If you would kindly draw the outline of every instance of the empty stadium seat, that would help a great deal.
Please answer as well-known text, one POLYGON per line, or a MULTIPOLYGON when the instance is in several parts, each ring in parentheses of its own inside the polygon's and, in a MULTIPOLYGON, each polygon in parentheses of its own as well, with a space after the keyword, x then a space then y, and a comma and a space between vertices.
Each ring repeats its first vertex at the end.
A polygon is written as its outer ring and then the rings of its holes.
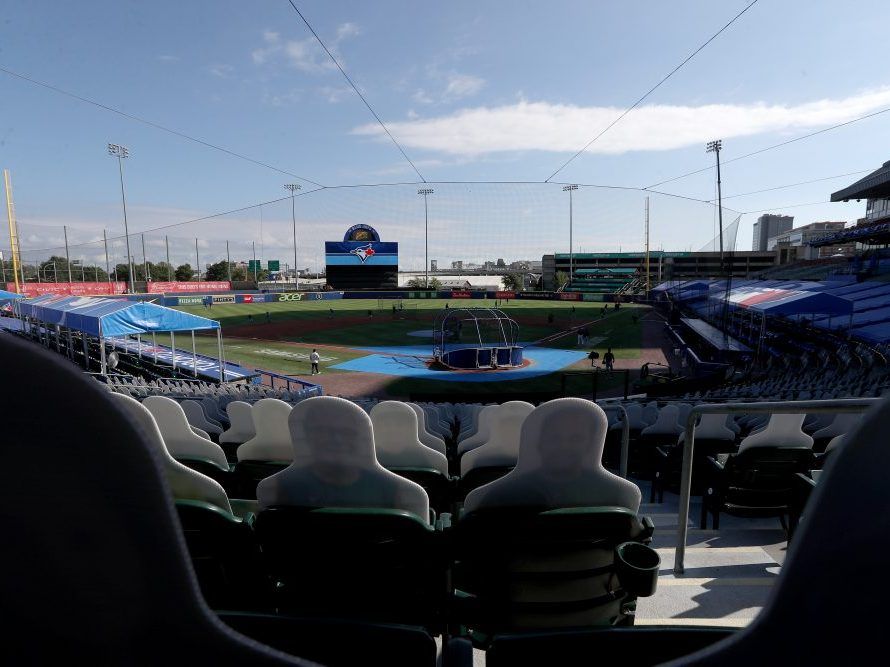
POLYGON ((166 479, 174 498, 178 500, 194 500, 208 503, 229 514, 233 513, 229 498, 221 485, 213 479, 176 461, 169 452, 152 413, 143 405, 131 397, 114 393, 110 397, 128 412, 132 420, 140 424, 145 434, 145 440, 154 449, 161 461, 166 479))
POLYGON ((519 453, 520 433, 524 419, 535 409, 531 404, 520 401, 510 401, 501 405, 495 413, 490 425, 489 439, 483 444, 465 453, 460 459, 461 479, 461 486, 465 492, 499 477, 514 467, 519 453))
POLYGON ((863 418, 861 414, 851 413, 841 413, 836 415, 832 421, 827 425, 811 434, 814 441, 814 451, 824 451, 826 447, 832 439, 851 431, 860 423, 863 418))
MULTIPOLYGON (((706 474, 707 459, 722 453, 729 453, 735 451, 735 432, 727 426, 727 415, 723 414, 708 413, 702 414, 695 430, 693 457, 693 494, 699 495, 704 491, 706 474)), ((671 486, 678 490, 681 476, 685 435, 685 431, 680 434, 676 445, 662 445, 657 448, 655 472, 650 493, 650 502, 655 502, 656 496, 661 503, 665 489, 671 486)))
POLYGON ((41 381, 0 384, 0 403, 5 407, 1 445, 3 465, 0 469, 0 516, 5 527, 4 547, 0 550, 0 614, 3 618, 3 662, 10 664, 156 665, 160 664, 269 665, 308 664, 248 640, 226 627, 208 609, 197 587, 171 498, 165 484, 160 460, 141 423, 69 363, 31 343, 3 336, 0 342, 0 365, 10 377, 38 377, 41 381), (45 401, 47 386, 71 399, 53 403, 52 418, 35 419, 45 401), (34 456, 34 442, 41 443, 41 456, 34 456))
POLYGON ((143 404, 154 417, 168 450, 173 457, 186 465, 212 477, 221 483, 225 487, 229 477, 229 466, 224 452, 221 447, 210 440, 197 435, 191 430, 183 410, 177 402, 169 398, 160 396, 149 396, 143 400, 143 404))
POLYGON ((256 430, 255 436, 237 447, 238 464, 234 467, 240 495, 251 498, 255 497, 257 484, 262 480, 286 468, 294 458, 294 450, 288 420, 292 410, 292 405, 275 398, 267 398, 257 401, 252 407, 252 419, 256 430))
POLYGON ((208 433, 211 438, 216 435, 217 441, 223 430, 219 424, 214 424, 208 420, 201 403, 193 400, 183 400, 180 404, 190 424, 208 433))
POLYGON ((447 449, 445 441, 426 429, 426 415, 422 408, 416 404, 412 403, 406 403, 415 413, 417 417, 418 427, 418 436, 422 444, 442 454, 447 456, 447 449))
POLYGON ((253 438, 256 434, 255 428, 252 415, 252 405, 242 401, 233 401, 227 404, 226 409, 230 423, 230 427, 224 431, 220 437, 220 445, 229 443, 239 445, 253 438))
POLYGON ((448 502, 450 479, 448 475, 448 460, 444 455, 422 444, 417 435, 418 430, 416 414, 409 405, 395 401, 383 401, 374 406, 369 413, 374 431, 374 442, 377 459, 385 468, 421 485, 428 493, 432 506, 440 511, 448 502))
POLYGON ((803 447, 812 448, 813 438, 802 431, 801 428, 806 415, 802 414, 771 414, 765 427, 744 438, 739 445, 739 454, 751 448, 762 447, 803 447))
POLYGON ((462 455, 468 451, 484 444, 488 440, 490 433, 491 423, 496 413, 500 407, 499 405, 488 405, 483 408, 478 415, 477 420, 477 431, 463 440, 459 440, 457 450, 458 455, 462 455))
POLYGON ((847 444, 838 450, 813 491, 808 507, 767 603, 751 624, 733 636, 698 653, 677 659, 669 667, 740 667, 756 664, 855 664, 872 662, 886 651, 884 637, 887 598, 890 594, 890 584, 883 574, 886 563, 886 541, 883 536, 890 530, 890 497, 887 493, 886 471, 890 468, 890 450, 886 445, 886 431, 890 422, 890 402, 884 401, 868 413, 857 428, 849 434, 847 444), (838 585, 828 574, 838 572, 855 573, 856 578, 868 575, 862 582, 867 593, 856 597, 853 605, 849 588, 838 585))

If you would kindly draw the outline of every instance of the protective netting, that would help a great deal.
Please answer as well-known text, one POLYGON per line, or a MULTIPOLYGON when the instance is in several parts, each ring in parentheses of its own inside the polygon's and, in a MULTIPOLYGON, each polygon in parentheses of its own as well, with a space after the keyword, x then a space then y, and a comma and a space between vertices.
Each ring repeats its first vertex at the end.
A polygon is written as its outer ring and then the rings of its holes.
MULTIPOLYGON (((382 240, 399 242, 399 270, 423 272, 425 254, 438 268, 458 271, 488 262, 508 264, 523 260, 540 262, 544 254, 569 252, 570 229, 569 196, 561 184, 527 183, 432 183, 419 185, 434 190, 428 197, 428 229, 425 223, 424 197, 418 194, 419 184, 332 187, 299 193, 293 201, 296 220, 296 265, 312 274, 325 270, 324 241, 341 241, 347 228, 363 222, 376 228, 382 240)), ((144 202, 128 202, 130 256, 135 264, 169 262, 174 269, 185 264, 205 272, 207 265, 230 258, 235 263, 258 259, 264 268, 269 260, 279 260, 281 270, 292 270, 295 263, 290 197, 230 214, 188 223, 173 212, 161 215, 144 202), (167 228, 141 231, 162 224, 167 228)), ((640 251, 644 246, 645 198, 650 198, 650 249, 672 251, 693 250, 713 234, 716 209, 713 204, 640 190, 583 185, 572 192, 572 232, 574 253, 640 251)), ((112 215, 100 224, 74 222, 66 227, 73 280, 103 278, 105 269, 127 262, 122 215, 112 215), (107 263, 103 235, 103 223, 107 234, 107 263)), ((34 265, 65 254, 64 227, 39 224, 40 216, 32 215, 27 201, 16 201, 21 251, 27 277, 35 275, 34 265)), ((11 278, 8 230, 0 224, 0 246, 4 251, 6 278, 11 278)), ((724 248, 734 249, 739 221, 738 217, 725 228, 724 248)), ((53 281, 57 267, 48 266, 40 277, 53 281)), ((724 209, 726 220, 737 214, 724 209)))

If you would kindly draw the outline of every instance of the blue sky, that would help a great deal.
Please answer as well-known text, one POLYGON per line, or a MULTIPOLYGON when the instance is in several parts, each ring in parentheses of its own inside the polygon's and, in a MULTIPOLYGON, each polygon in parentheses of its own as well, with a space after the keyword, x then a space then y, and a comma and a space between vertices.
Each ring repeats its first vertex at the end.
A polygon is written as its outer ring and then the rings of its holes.
MULTIPOLYGON (((530 257, 568 249, 567 201, 559 186, 539 184, 624 109, 746 5, 742 0, 657 2, 521 2, 379 3, 302 1, 299 5, 429 181, 534 181, 539 185, 436 185, 431 199, 430 256, 439 260, 530 257)), ((1 66, 328 185, 412 182, 417 178, 286 2, 135 2, 43 3, 9 0, 0 27, 1 66)), ((722 136, 724 160, 890 106, 890 76, 878 53, 890 9, 881 0, 864 0, 852 11, 842 3, 762 0, 633 112, 557 176, 554 181, 641 187, 711 164, 703 143, 722 136)), ((10 169, 26 252, 61 243, 61 225, 68 225, 72 244, 122 232, 116 164, 104 151, 108 141, 126 144, 133 155, 124 165, 132 233, 284 196, 283 184, 293 178, 220 153, 0 73, 0 166, 10 169)), ((725 205, 737 211, 767 210, 794 214, 796 225, 819 220, 854 220, 864 214, 864 203, 782 207, 821 201, 862 174, 743 197, 733 195, 876 167, 889 158, 881 141, 890 126, 890 113, 727 166, 723 174, 725 205)), ((336 239, 353 222, 375 223, 385 240, 401 240, 404 269, 422 266, 422 207, 413 185, 326 191, 297 198, 300 265, 316 263, 324 240, 336 239)), ((205 259, 221 256, 226 238, 241 259, 254 241, 260 255, 292 261, 289 201, 263 207, 259 209, 169 230, 174 259, 188 261, 197 235, 205 259)), ((575 199, 575 250, 640 249, 644 193, 582 187, 575 199)), ((698 249, 716 234, 713 206, 652 195, 652 247, 698 249)), ((665 191, 704 200, 714 197, 713 171, 663 185, 665 191)), ((755 213, 741 220, 738 248, 748 249, 755 213)), ((101 248, 93 243, 71 253, 97 261, 101 248)), ((160 252, 163 231, 147 235, 148 254, 160 252)))

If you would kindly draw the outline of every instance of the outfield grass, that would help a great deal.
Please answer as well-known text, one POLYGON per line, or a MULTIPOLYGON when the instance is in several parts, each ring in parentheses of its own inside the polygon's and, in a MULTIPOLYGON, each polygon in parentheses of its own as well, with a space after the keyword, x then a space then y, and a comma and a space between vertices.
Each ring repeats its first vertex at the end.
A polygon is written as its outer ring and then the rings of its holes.
MULTIPOLYGON (((259 341, 237 338, 223 338, 226 360, 252 369, 257 368, 289 375, 308 375, 311 369, 308 357, 313 347, 309 345, 298 345, 273 341, 259 341)), ((318 350, 321 357, 320 370, 324 371, 341 372, 330 367, 365 355, 342 349, 328 350, 322 348, 318 350)), ((196 352, 216 358, 218 352, 216 339, 196 335, 196 352)), ((191 353, 191 342, 184 343, 177 340, 177 348, 186 353, 191 353)))

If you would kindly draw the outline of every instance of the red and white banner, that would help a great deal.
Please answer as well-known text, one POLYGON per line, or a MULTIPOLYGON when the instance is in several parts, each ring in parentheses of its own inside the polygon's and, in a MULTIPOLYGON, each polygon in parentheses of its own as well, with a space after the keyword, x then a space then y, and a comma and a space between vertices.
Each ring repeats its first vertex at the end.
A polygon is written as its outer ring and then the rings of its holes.
POLYGON ((468 299, 472 298, 472 294, 470 291, 460 290, 451 290, 451 298, 464 298, 468 299))
POLYGON ((75 283, 25 283, 21 286, 22 292, 28 297, 33 297, 48 294, 79 296, 123 294, 126 290, 126 282, 77 282, 75 283))
POLYGON ((581 300, 581 293, 573 292, 560 292, 559 295, 559 299, 562 300, 577 301, 581 300))
POLYGON ((495 294, 495 298, 500 299, 508 299, 515 298, 516 294, 514 291, 496 291, 495 294))
POLYGON ((243 303, 253 303, 253 295, 243 295, 243 303))
POLYGON ((206 281, 204 282, 148 282, 146 291, 149 293, 175 293, 198 292, 205 293, 215 291, 224 291, 232 289, 229 281, 206 281))

